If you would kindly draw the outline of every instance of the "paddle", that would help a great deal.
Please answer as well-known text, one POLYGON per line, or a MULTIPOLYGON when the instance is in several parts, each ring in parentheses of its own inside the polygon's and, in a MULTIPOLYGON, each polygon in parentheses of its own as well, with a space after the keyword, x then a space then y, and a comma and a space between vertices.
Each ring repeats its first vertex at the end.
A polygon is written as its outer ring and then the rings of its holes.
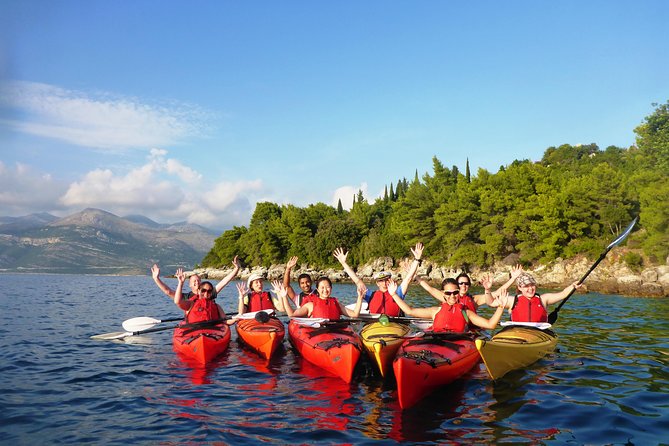
MULTIPOLYGON (((638 220, 638 216, 634 218, 634 219, 622 234, 611 243, 610 243, 591 267, 578 282, 578 285, 582 284, 590 274, 606 256, 611 249, 619 244, 624 240, 625 240, 632 230, 638 220)), ((558 320, 558 313, 561 308, 567 301, 575 291, 575 287, 567 296, 548 316, 548 323, 553 324, 558 320)))
POLYGON ((127 337, 169 330, 179 327, 184 328, 191 328, 196 329, 216 325, 226 321, 231 318, 226 318, 189 324, 166 326, 130 332, 131 331, 121 332, 116 332, 94 335, 90 337, 91 339, 102 340, 119 340, 127 337))
POLYGON ((123 329, 127 332, 131 332, 142 331, 151 328, 160 323, 167 322, 173 322, 180 321, 184 319, 184 317, 165 319, 157 319, 150 317, 145 317, 135 317, 124 321, 122 324, 123 329))

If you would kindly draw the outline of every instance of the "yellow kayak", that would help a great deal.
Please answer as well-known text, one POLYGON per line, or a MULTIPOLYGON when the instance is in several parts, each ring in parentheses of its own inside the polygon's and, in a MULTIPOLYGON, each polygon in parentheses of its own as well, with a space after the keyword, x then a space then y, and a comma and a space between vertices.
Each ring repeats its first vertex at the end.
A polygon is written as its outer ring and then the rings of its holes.
POLYGON ((390 322, 383 324, 380 322, 375 322, 365 325, 360 333, 362 342, 372 361, 376 363, 381 374, 384 378, 392 369, 392 363, 399 348, 405 340, 404 338, 410 331, 410 325, 396 322, 390 322))
POLYGON ((535 328, 530 326, 511 325, 504 328, 489 340, 481 339, 476 340, 476 346, 484 362, 490 377, 494 380, 501 378, 510 371, 528 366, 542 358, 554 350, 557 343, 557 337, 552 330, 535 328))

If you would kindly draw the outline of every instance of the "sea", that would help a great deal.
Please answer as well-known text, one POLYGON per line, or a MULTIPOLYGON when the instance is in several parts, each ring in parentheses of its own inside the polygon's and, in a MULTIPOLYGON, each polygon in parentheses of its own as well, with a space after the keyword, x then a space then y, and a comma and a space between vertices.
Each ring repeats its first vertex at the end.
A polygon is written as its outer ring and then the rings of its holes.
MULTIPOLYGON (((596 294, 574 295, 562 309, 554 329, 559 335, 557 351, 523 370, 514 371, 493 383, 482 364, 454 383, 435 392, 408 410, 399 409, 393 377, 383 380, 367 359, 360 362, 350 385, 301 359, 287 342, 269 364, 239 344, 235 331, 229 349, 207 368, 187 364, 172 350, 171 329, 118 341, 91 340, 91 335, 119 331, 125 319, 141 316, 163 319, 179 317, 182 313, 154 284, 150 276, 102 276, 1 274, 3 324, 0 328, 0 443, 6 445, 99 444, 103 445, 296 444, 360 445, 375 444, 478 444, 669 445, 669 299, 596 294)), ((431 306, 436 302, 413 284, 406 300, 413 306, 431 306)), ((236 289, 232 283, 217 298, 227 312, 236 312, 236 289)), ((335 284, 333 294, 346 303, 354 302, 355 290, 353 284, 335 284)), ((165 279, 174 288, 175 279, 165 279)), ((158 326, 172 327, 173 321, 158 326)))

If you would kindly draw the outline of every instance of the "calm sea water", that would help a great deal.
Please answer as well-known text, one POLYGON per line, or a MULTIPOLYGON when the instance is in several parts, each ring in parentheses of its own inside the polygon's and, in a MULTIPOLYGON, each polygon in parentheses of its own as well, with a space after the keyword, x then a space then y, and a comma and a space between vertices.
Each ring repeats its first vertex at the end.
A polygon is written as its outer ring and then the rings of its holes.
MULTIPOLYGON (((403 442, 418 444, 501 443, 549 444, 605 444, 638 445, 669 444, 669 300, 597 295, 574 296, 563 309, 555 328, 560 336, 557 352, 526 369, 514 372, 493 384, 480 365, 464 378, 434 394, 415 407, 404 412, 397 406, 394 382, 381 380, 366 362, 360 363, 355 381, 349 385, 302 361, 287 347, 268 365, 233 341, 227 352, 208 368, 194 368, 182 362, 171 349, 171 330, 129 339, 134 342, 91 341, 90 335, 121 330, 121 321, 137 316, 164 318, 180 316, 178 309, 155 287, 150 277, 63 276, 59 275, 0 275, 5 322, 0 329, 0 441, 4 444, 254 444, 265 442, 284 444, 393 444, 403 442)), ((232 313, 236 307, 231 285, 218 297, 224 308, 232 313)), ((434 302, 412 285, 408 302, 427 305, 434 302)), ((335 295, 350 303, 355 289, 349 285, 335 285, 335 295)))

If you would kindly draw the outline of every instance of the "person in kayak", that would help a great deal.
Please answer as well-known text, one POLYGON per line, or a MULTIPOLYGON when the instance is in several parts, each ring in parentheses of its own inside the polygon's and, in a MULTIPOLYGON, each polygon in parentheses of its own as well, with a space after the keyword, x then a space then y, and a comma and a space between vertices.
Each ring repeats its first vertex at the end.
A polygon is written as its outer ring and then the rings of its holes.
POLYGON ((431 330, 435 332, 451 331, 454 332, 466 332, 470 330, 472 325, 480 328, 489 329, 495 328, 499 322, 504 311, 504 307, 509 299, 508 293, 504 290, 497 299, 501 304, 492 316, 488 319, 478 315, 459 301, 459 291, 457 283, 454 279, 450 279, 450 281, 445 285, 443 293, 445 294, 447 301, 436 307, 419 308, 414 308, 410 306, 403 301, 396 292, 398 288, 394 281, 390 281, 388 289, 397 305, 401 308, 403 312, 409 316, 432 319, 433 323, 431 330))
MULTIPOLYGON (((375 281, 378 289, 376 291, 368 290, 365 295, 365 300, 368 305, 369 312, 373 314, 385 314, 392 317, 397 317, 402 315, 402 309, 396 304, 388 291, 388 284, 392 277, 392 273, 385 271, 375 273, 373 277, 375 281)), ((414 258, 409 267, 406 276, 397 289, 397 293, 401 299, 404 299, 409 285, 414 278, 419 266, 422 262, 423 243, 418 243, 411 250, 414 258)), ((341 248, 337 248, 333 254, 357 287, 364 286, 363 282, 346 262, 348 252, 341 248)))
MULTIPOLYGON (((151 269, 153 280, 160 289, 165 294, 173 300, 175 296, 175 290, 172 289, 160 279, 160 267, 156 264, 154 264, 151 269)), ((236 255, 233 260, 233 270, 216 285, 215 290, 217 294, 238 275, 241 266, 236 255)), ((183 296, 187 299, 195 298, 198 294, 198 290, 201 284, 201 279, 198 274, 194 274, 189 277, 189 283, 190 291, 183 296)), ((184 271, 180 267, 177 271, 184 271)))
POLYGON ((286 312, 289 317, 297 317, 326 318, 332 320, 340 319, 341 315, 345 315, 354 318, 359 316, 365 294, 367 290, 364 284, 358 285, 357 290, 357 299, 354 308, 350 309, 345 306, 336 298, 331 296, 332 288, 332 284, 329 278, 325 277, 320 277, 316 282, 318 294, 295 310, 293 310, 288 300, 287 288, 281 282, 277 281, 273 282, 274 290, 276 294, 282 298, 286 312))
POLYGON ((264 276, 258 273, 254 273, 249 276, 245 287, 243 282, 237 284, 239 296, 238 313, 241 314, 251 312, 255 312, 263 310, 273 310, 285 312, 283 301, 269 291, 263 291, 264 276))
POLYGON ((290 284, 290 275, 291 271, 296 265, 298 260, 298 256, 293 256, 287 263, 283 279, 283 285, 287 290, 289 297, 298 308, 304 303, 314 297, 317 297, 318 293, 316 289, 312 288, 312 279, 310 275, 305 273, 299 275, 297 279, 299 286, 301 290, 299 294, 296 294, 290 284))
MULTIPOLYGON (((499 293, 502 289, 506 290, 511 285, 522 272, 522 267, 519 265, 512 269, 509 281, 502 285, 495 291, 491 291, 493 280, 491 274, 484 275, 480 282, 484 289, 484 294, 471 295, 469 292, 471 285, 471 279, 468 274, 462 272, 454 279, 459 289, 459 301, 468 307, 472 311, 477 312, 478 308, 484 304, 490 306, 499 293)), ((441 290, 431 286, 424 277, 415 277, 420 286, 424 289, 433 297, 442 303, 446 301, 446 297, 443 292, 446 284, 453 280, 449 278, 443 280, 441 286, 441 290)))
MULTIPOLYGON (((554 304, 566 298, 572 291, 583 287, 576 282, 566 287, 561 291, 557 293, 545 293, 541 295, 536 293, 536 281, 534 277, 526 272, 522 272, 516 279, 517 289, 519 293, 512 299, 510 299, 504 307, 509 310, 512 322, 532 322, 534 323, 547 322, 548 313, 547 311, 548 305, 554 304)), ((500 303, 494 303, 490 306, 495 306, 500 305, 500 303)))
MULTIPOLYGON (((175 292, 174 303, 180 308, 185 311, 185 323, 191 323, 202 322, 214 320, 225 319, 226 315, 222 308, 216 302, 217 293, 212 283, 207 281, 201 283, 195 298, 186 299, 182 291, 185 280, 185 274, 182 269, 178 269, 176 275, 178 282, 175 292)), ((236 320, 230 319, 225 322, 230 325, 234 324, 236 320)))

